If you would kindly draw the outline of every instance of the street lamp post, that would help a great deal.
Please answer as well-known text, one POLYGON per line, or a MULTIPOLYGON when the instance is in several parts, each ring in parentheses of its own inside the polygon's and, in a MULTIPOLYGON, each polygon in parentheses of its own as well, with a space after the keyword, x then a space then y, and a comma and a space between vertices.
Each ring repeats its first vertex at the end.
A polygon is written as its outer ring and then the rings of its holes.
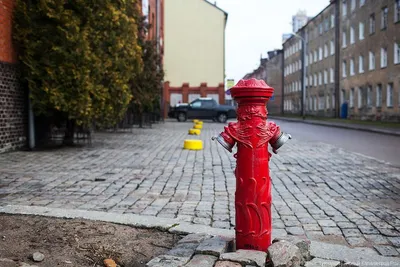
POLYGON ((306 72, 307 74, 306 58, 307 44, 305 38, 304 38, 298 34, 294 33, 291 33, 295 36, 302 40, 302 55, 303 53, 302 59, 303 57, 302 64, 302 81, 303 79, 302 86, 302 97, 301 114, 304 121, 305 118, 305 113, 306 93, 306 72))

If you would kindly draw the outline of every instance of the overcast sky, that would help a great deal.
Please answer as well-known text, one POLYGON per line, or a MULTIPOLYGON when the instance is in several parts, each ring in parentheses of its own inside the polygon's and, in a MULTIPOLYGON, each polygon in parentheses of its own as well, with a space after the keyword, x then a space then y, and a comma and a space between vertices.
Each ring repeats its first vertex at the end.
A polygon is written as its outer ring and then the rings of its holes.
MULTIPOLYGON (((329 0, 216 0, 218 6, 228 13, 228 20, 226 30, 226 72, 227 78, 234 78, 236 83, 240 79, 247 73, 255 69, 259 64, 260 55, 265 56, 267 51, 282 48, 282 33, 290 33, 292 28, 291 23, 292 15, 296 14, 298 10, 305 10, 308 16, 315 16, 324 8, 329 4, 329 0)), ((215 0, 209 0, 213 4, 215 0)))

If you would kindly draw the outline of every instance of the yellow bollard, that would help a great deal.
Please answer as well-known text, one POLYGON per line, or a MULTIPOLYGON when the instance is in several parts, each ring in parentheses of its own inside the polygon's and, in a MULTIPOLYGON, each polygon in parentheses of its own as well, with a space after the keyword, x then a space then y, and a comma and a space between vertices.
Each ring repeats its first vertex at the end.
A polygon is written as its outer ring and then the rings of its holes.
POLYGON ((197 119, 194 119, 193 122, 195 124, 199 122, 201 122, 197 119))
POLYGON ((200 135, 201 131, 200 129, 189 129, 189 134, 192 135, 200 135))
POLYGON ((200 124, 196 124, 192 127, 195 129, 202 129, 202 125, 200 124))
POLYGON ((187 139, 185 140, 184 141, 184 149, 193 150, 202 150, 203 148, 203 144, 202 140, 199 140, 187 139))

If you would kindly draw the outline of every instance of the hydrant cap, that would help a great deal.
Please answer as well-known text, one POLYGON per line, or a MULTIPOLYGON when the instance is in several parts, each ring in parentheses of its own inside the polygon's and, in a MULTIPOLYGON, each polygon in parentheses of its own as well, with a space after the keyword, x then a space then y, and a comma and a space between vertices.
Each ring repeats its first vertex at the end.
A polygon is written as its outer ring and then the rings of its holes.
POLYGON ((262 80, 258 80, 254 78, 250 78, 252 79, 245 80, 243 79, 238 82, 235 86, 230 89, 232 97, 234 98, 247 97, 256 97, 269 98, 273 95, 274 89, 268 85, 262 80))

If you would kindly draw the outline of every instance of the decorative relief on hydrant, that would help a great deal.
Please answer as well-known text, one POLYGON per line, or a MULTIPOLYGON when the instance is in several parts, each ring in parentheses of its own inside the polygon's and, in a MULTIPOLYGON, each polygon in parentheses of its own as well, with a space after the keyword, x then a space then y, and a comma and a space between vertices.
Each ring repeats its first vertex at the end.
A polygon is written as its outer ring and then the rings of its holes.
POLYGON ((272 95, 274 89, 270 87, 262 80, 251 79, 249 80, 240 80, 238 84, 231 88, 232 97, 238 102, 237 118, 238 122, 232 122, 225 126, 223 131, 219 136, 214 138, 225 148, 231 152, 235 144, 237 145, 237 152, 234 156, 237 160, 237 165, 235 170, 236 182, 235 204, 236 216, 236 249, 252 249, 266 251, 271 243, 272 218, 271 217, 271 180, 269 174, 269 162, 271 155, 268 151, 268 144, 271 144, 274 154, 291 136, 280 131, 280 127, 273 122, 267 122, 267 114, 266 103, 272 95))

